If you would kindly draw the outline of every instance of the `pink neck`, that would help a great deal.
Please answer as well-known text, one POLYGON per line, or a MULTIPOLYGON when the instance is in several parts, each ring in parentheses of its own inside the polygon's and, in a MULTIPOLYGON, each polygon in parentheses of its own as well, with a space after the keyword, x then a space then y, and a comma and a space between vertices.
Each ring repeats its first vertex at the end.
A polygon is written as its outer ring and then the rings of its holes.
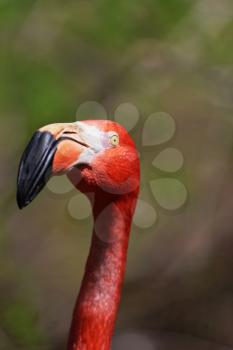
POLYGON ((68 350, 109 350, 111 345, 111 340, 113 332, 121 295, 121 291, 125 270, 129 237, 130 229, 133 215, 136 203, 137 194, 131 194, 109 200, 109 199, 101 197, 101 200, 96 200, 93 211, 95 222, 90 253, 87 261, 85 273, 80 292, 74 311, 68 346, 68 350))

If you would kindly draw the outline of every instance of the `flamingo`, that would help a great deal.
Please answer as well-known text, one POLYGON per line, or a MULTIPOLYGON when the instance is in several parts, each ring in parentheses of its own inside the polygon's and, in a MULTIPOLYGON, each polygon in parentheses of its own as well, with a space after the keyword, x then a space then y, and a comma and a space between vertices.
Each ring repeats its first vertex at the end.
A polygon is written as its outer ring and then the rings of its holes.
POLYGON ((76 188, 87 196, 91 203, 94 220, 94 224, 91 247, 87 261, 84 276, 75 307, 68 341, 67 350, 110 350, 111 342, 120 301, 125 271, 130 230, 139 192, 140 176, 140 164, 137 150, 133 141, 125 129, 120 125, 112 121, 100 120, 88 120, 71 123, 60 123, 47 125, 36 131, 24 152, 20 161, 17 184, 17 202, 20 209, 28 205, 39 193, 44 187, 51 176, 65 174, 76 188))

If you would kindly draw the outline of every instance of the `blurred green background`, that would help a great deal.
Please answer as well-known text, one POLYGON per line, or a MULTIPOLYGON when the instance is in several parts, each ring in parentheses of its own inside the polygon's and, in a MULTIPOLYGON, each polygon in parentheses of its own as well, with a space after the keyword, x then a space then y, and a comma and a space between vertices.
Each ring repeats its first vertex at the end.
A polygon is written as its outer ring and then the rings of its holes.
POLYGON ((32 133, 42 125, 55 122, 75 121, 77 108, 85 101, 96 101, 105 107, 111 119, 119 103, 130 102, 140 110, 140 120, 131 133, 142 155, 141 161, 143 170, 142 189, 145 189, 151 179, 167 175, 150 167, 154 156, 168 146, 178 148, 184 156, 185 166, 173 176, 184 183, 189 193, 188 201, 181 211, 169 213, 154 202, 158 216, 157 224, 148 230, 133 226, 130 246, 127 273, 122 302, 117 325, 117 333, 133 330, 138 333, 156 330, 174 331, 180 334, 187 334, 233 347, 233 271, 233 38, 233 0, 133 0, 60 1, 0 0, 0 166, 0 294, 0 350, 64 349, 73 306, 79 287, 89 246, 92 224, 91 220, 73 220, 67 210, 67 203, 76 191, 57 196, 46 189, 30 207, 21 212, 17 208, 15 199, 17 168, 21 154, 32 133), (147 116, 160 111, 170 114, 177 124, 174 138, 161 146, 153 148, 143 145, 141 136, 147 116))

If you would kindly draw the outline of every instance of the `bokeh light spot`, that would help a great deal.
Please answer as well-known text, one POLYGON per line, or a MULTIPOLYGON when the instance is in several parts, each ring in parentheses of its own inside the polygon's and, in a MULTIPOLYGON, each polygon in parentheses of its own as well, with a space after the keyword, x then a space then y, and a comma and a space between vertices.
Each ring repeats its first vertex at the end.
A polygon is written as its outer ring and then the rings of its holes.
POLYGON ((137 124, 140 117, 139 111, 138 110, 135 105, 134 105, 131 103, 121 103, 117 108, 115 112, 115 121, 119 123, 123 126, 124 126, 127 131, 131 131, 137 124))
POLYGON ((151 189, 154 196, 156 200, 162 208, 169 210, 176 210, 182 207, 185 203, 187 199, 188 195, 186 187, 178 180, 173 178, 163 178, 159 179, 153 180, 150 183, 151 189))
POLYGON ((166 142, 172 138, 175 132, 176 127, 174 119, 168 114, 164 112, 156 112, 158 113, 151 114, 147 119, 145 123, 143 131, 142 140, 144 146, 152 146, 159 145, 166 142))
POLYGON ((64 176, 55 176, 51 178, 47 184, 47 189, 48 187, 49 191, 55 194, 64 194, 68 193, 73 190, 73 186, 69 180, 68 179, 66 175, 62 175, 64 176))
POLYGON ((174 148, 167 148, 158 154, 156 158, 154 159, 153 164, 156 167, 160 170, 167 172, 175 172, 181 169, 184 163, 184 159, 182 153, 178 150, 174 148))
POLYGON ((68 207, 68 211, 72 218, 79 220, 83 220, 88 218, 91 214, 91 206, 89 201, 85 195, 83 194, 80 194, 76 195, 69 200, 68 207))
POLYGON ((157 214, 154 208, 148 203, 143 200, 139 199, 137 205, 133 221, 136 226, 142 229, 144 229, 152 227, 155 223, 157 219, 157 214))

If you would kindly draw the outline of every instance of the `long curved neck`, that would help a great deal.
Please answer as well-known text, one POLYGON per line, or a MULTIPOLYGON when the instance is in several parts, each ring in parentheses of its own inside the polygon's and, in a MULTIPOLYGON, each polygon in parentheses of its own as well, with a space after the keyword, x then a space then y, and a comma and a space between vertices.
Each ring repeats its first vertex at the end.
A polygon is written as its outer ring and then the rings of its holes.
POLYGON ((105 198, 97 199, 93 208, 94 220, 94 227, 91 247, 79 296, 75 307, 68 345, 68 350, 109 350, 111 345, 111 340, 120 300, 122 286, 125 270, 129 237, 130 229, 137 198, 137 194, 131 194, 109 200, 109 198, 105 198))

